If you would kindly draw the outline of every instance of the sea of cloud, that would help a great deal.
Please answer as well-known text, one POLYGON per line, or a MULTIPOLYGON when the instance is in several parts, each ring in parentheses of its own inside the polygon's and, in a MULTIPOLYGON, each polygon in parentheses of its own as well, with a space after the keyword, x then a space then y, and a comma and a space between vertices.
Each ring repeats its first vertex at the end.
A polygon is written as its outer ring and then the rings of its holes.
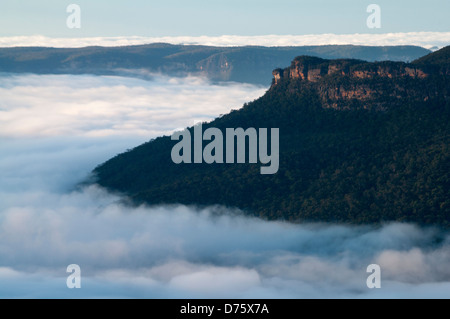
POLYGON ((383 46, 404 45, 412 45, 421 46, 429 49, 434 48, 441 48, 450 45, 450 32, 410 32, 404 33, 364 34, 321 34, 299 35, 272 35, 250 36, 231 35, 213 36, 186 36, 152 37, 133 36, 113 37, 69 38, 51 38, 39 35, 31 36, 22 36, 0 37, 0 47, 31 46, 70 47, 101 46, 114 46, 137 45, 153 43, 188 44, 218 46, 244 46, 248 45, 267 46, 295 46, 318 45, 344 45, 348 44, 355 45, 383 46))
POLYGON ((209 120, 232 109, 238 109, 245 103, 263 95, 267 88, 243 84, 233 84, 213 85, 200 77, 176 78, 157 76, 148 80, 115 76, 86 76, 56 75, 41 76, 37 75, 4 75, 0 81, 0 136, 12 137, 61 136, 87 136, 91 137, 114 136, 136 136, 153 137, 169 133, 176 129, 193 125, 195 121, 209 120))
POLYGON ((116 154, 154 137, 193 124, 195 120, 213 118, 263 94, 266 88, 241 84, 213 85, 200 78, 173 79, 156 76, 149 80, 119 77, 71 76, 3 75, 0 79, 0 265, 0 297, 81 298, 127 297, 146 298, 302 298, 450 298, 450 234, 435 228, 422 228, 408 224, 389 224, 379 227, 319 224, 297 225, 280 222, 269 222, 243 216, 239 211, 220 207, 199 208, 180 206, 154 207, 128 207, 122 203, 120 194, 111 194, 96 186, 80 186, 94 167, 116 154), (366 266, 376 263, 382 267, 382 289, 371 290, 366 287, 366 266), (66 267, 71 264, 79 264, 82 272, 82 289, 71 290, 66 287, 66 267))

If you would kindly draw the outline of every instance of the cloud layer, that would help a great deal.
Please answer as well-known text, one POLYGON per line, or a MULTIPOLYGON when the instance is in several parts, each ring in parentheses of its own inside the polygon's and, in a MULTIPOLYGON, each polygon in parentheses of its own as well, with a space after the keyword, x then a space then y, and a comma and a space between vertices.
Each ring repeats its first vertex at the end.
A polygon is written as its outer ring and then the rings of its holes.
POLYGON ((212 36, 201 36, 195 37, 189 36, 167 37, 142 37, 138 36, 122 37, 102 37, 80 38, 51 38, 43 36, 28 36, 0 37, 0 47, 31 46, 70 47, 74 48, 78 47, 93 46, 115 46, 138 45, 152 43, 189 44, 217 46, 243 46, 248 45, 271 46, 293 46, 343 44, 381 46, 404 45, 415 45, 430 48, 436 47, 440 48, 450 45, 450 32, 411 32, 405 33, 363 34, 322 34, 300 35, 276 35, 248 36, 226 35, 214 37, 212 36))
POLYGON ((450 262, 450 237, 435 230, 423 230, 411 225, 393 224, 381 228, 349 227, 330 225, 294 225, 256 220, 233 214, 221 208, 199 210, 185 207, 128 208, 118 203, 119 199, 94 186, 66 194, 58 194, 43 192, 22 192, 15 202, 1 208, 0 243, 0 297, 15 297, 9 292, 18 289, 16 297, 25 294, 41 297, 100 297, 267 298, 325 298, 427 297, 450 298, 450 271, 447 266, 450 262), (74 263, 80 265, 82 272, 82 290, 70 294, 65 285, 65 267, 74 263), (377 292, 366 288, 366 267, 374 262, 382 267, 382 289, 377 292), (443 242, 436 244, 437 238, 443 242))
POLYGON ((213 85, 199 77, 183 78, 155 77, 150 81, 138 79, 112 76, 32 75, 12 75, 2 77, 0 84, 0 136, 16 137, 31 136, 89 136, 93 137, 118 135, 122 136, 126 135, 154 137, 171 132, 175 129, 193 125, 196 120, 211 120, 219 115, 241 107, 244 103, 255 99, 264 94, 266 88, 245 84, 213 85))
POLYGON ((95 166, 117 153, 134 146, 157 134, 188 125, 194 120, 212 117, 259 95, 265 89, 242 85, 213 86, 200 79, 179 79, 155 78, 151 81, 114 77, 74 76, 30 76, 2 77, 0 84, 0 169, 2 176, 0 183, 0 297, 81 298, 124 297, 169 298, 403 298, 450 298, 450 235, 437 229, 423 229, 409 224, 392 224, 381 227, 354 227, 338 225, 295 225, 278 222, 268 222, 243 216, 238 210, 218 207, 202 209, 181 206, 136 208, 125 206, 119 194, 111 194, 95 186, 77 187, 95 166), (82 269, 82 289, 70 291, 66 286, 66 266, 77 263, 82 269), (374 262, 382 267, 382 290, 368 290, 366 267, 374 262))

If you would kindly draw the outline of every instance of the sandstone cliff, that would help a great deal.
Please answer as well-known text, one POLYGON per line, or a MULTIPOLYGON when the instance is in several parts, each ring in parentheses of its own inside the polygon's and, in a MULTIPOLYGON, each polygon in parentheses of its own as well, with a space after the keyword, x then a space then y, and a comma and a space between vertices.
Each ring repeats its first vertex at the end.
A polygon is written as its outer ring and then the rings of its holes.
POLYGON ((378 110, 385 110, 391 106, 398 104, 407 99, 418 101, 424 101, 442 95, 442 89, 448 91, 448 87, 442 87, 442 80, 439 85, 435 85, 433 80, 436 76, 447 77, 447 72, 442 73, 437 70, 422 68, 416 65, 399 62, 377 62, 371 63, 358 60, 326 60, 314 57, 302 56, 296 58, 288 68, 273 70, 273 88, 284 82, 295 82, 302 89, 311 89, 317 92, 322 100, 325 107, 337 109, 348 109, 353 107, 378 110))

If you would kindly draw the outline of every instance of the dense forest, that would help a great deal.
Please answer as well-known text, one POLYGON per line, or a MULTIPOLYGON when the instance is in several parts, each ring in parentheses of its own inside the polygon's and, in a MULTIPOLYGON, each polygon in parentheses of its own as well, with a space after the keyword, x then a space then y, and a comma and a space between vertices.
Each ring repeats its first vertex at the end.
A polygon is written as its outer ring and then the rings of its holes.
POLYGON ((423 224, 438 224, 450 228, 450 131, 449 66, 450 46, 410 64, 389 62, 371 63, 354 60, 331 61, 304 57, 297 58, 288 69, 277 71, 289 75, 278 79, 263 97, 209 123, 204 123, 204 128, 280 128, 280 169, 275 175, 260 175, 260 165, 248 164, 174 164, 171 159, 171 149, 177 143, 167 136, 158 138, 114 158, 96 168, 94 172, 100 185, 127 194, 134 204, 151 204, 222 205, 239 208, 249 214, 269 219, 279 219, 300 222, 309 221, 363 223, 376 223, 388 221, 405 221, 423 224), (296 78, 294 69, 302 73, 318 67, 322 73, 319 78, 296 78), (342 70, 326 73, 337 65, 343 66, 342 70))

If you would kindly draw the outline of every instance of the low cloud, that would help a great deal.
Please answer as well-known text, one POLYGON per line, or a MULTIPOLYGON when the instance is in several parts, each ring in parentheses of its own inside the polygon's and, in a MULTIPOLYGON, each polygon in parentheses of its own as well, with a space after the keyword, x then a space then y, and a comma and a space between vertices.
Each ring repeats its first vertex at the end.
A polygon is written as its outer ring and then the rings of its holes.
POLYGON ((250 86, 213 86, 198 79, 162 79, 146 82, 140 80, 110 77, 58 76, 19 76, 2 78, 0 101, 1 114, 0 137, 0 264, 0 297, 81 298, 125 297, 166 298, 414 298, 448 298, 450 289, 450 235, 438 229, 419 227, 407 224, 390 224, 379 227, 320 224, 300 225, 278 222, 270 222, 244 216, 237 210, 220 207, 199 208, 180 206, 148 207, 129 207, 122 204, 120 195, 109 193, 95 185, 77 188, 95 166, 127 148, 135 146, 156 134, 184 126, 195 118, 214 116, 222 110, 224 100, 226 107, 238 107, 242 100, 260 94, 262 89, 250 86), (70 291, 66 286, 66 266, 77 263, 82 269, 82 289, 70 291), (368 290, 366 267, 374 262, 382 267, 382 290, 368 290), (169 116, 155 116, 171 106, 169 116), (16 124, 8 126, 4 116, 16 124), (106 134, 96 134, 107 127, 106 134), (140 111, 148 115, 139 117, 140 111))
POLYGON ((28 36, 0 37, 0 47, 28 46, 65 47, 69 47, 73 48, 91 46, 118 46, 137 45, 153 43, 187 44, 217 46, 244 46, 248 45, 269 46, 295 46, 318 45, 345 45, 349 44, 356 45, 384 46, 403 45, 415 45, 430 48, 436 47, 441 48, 450 44, 450 32, 409 32, 404 33, 364 34, 322 34, 300 35, 272 35, 250 36, 227 35, 212 37, 214 36, 199 36, 195 37, 189 36, 167 37, 142 37, 138 36, 122 37, 102 37, 80 38, 51 38, 43 36, 28 36))
MULTIPOLYGON (((65 267, 73 262, 81 266, 83 285, 81 291, 71 296, 95 297, 100 292, 102 296, 123 297, 150 297, 277 298, 390 297, 449 297, 450 272, 446 266, 450 263, 449 236, 444 236, 445 244, 434 245, 435 239, 442 235, 438 230, 424 230, 412 225, 392 224, 380 228, 327 225, 296 225, 263 221, 229 213, 225 209, 211 208, 201 210, 182 206, 129 208, 117 203, 120 199, 94 186, 82 190, 65 194, 22 192, 15 202, 1 209, 0 239, 1 287, 29 281, 34 290, 29 291, 29 286, 24 286, 20 293, 30 293, 36 297, 51 296, 69 295, 65 286, 65 267), (382 269, 382 291, 373 291, 366 288, 367 265, 378 262, 382 269)), ((11 296, 6 290, 0 290, 1 297, 11 296)))
POLYGON ((228 113, 232 108, 239 109, 244 103, 263 95, 267 88, 246 84, 213 85, 206 80, 197 77, 183 78, 173 78, 158 76, 149 81, 138 79, 110 76, 36 75, 12 75, 3 77, 0 86, 0 136, 16 137, 31 136, 87 136, 96 137, 128 135, 154 137, 172 132, 174 129, 192 126, 196 120, 210 120, 221 114, 228 113))

